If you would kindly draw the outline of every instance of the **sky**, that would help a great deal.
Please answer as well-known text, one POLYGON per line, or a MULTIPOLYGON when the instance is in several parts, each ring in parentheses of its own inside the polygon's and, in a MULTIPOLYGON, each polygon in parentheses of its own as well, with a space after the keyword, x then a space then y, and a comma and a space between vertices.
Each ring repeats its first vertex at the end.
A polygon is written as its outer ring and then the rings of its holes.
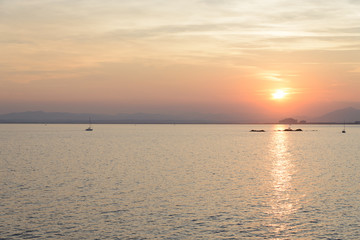
POLYGON ((117 114, 142 112, 176 114, 197 112, 228 115, 251 118, 264 117, 316 116, 343 107, 360 107, 360 1, 354 0, 189 0, 176 1, 148 0, 0 0, 0 113, 35 110, 117 114), (276 99, 273 94, 279 89, 284 92, 283 98, 276 99))

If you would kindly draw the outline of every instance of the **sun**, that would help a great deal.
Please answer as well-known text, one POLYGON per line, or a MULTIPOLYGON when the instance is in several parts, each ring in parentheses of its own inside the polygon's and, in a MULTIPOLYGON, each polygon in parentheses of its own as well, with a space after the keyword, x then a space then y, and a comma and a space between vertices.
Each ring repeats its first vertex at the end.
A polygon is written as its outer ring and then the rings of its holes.
POLYGON ((282 99, 288 94, 283 90, 279 89, 274 93, 272 93, 272 98, 275 99, 282 99))

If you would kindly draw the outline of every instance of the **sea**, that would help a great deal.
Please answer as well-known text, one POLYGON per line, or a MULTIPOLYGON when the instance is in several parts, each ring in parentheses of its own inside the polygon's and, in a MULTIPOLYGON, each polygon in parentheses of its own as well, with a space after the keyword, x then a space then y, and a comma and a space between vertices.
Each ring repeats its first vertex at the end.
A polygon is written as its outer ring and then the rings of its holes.
POLYGON ((94 124, 92 133, 84 130, 88 125, 72 124, 0 124, 0 239, 278 239, 333 239, 360 240, 360 125, 347 125, 345 134, 342 125, 292 125, 292 129, 300 128, 304 131, 281 131, 289 126, 276 124, 258 125, 164 124, 94 124), (253 129, 266 132, 249 132, 253 129))

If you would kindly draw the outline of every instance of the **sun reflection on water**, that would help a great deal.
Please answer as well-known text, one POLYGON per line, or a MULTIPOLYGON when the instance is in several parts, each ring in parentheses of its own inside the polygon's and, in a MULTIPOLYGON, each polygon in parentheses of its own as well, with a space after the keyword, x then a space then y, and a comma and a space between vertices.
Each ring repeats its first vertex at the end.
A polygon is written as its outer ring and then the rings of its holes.
POLYGON ((288 133, 282 132, 274 131, 270 143, 270 153, 272 161, 271 170, 272 181, 271 184, 271 198, 269 199, 270 211, 271 231, 277 234, 283 233, 286 231, 290 230, 289 219, 293 213, 297 212, 297 204, 298 200, 295 194, 293 194, 294 190, 292 183, 292 179, 295 171, 295 167, 292 161, 292 156, 288 149, 288 133))

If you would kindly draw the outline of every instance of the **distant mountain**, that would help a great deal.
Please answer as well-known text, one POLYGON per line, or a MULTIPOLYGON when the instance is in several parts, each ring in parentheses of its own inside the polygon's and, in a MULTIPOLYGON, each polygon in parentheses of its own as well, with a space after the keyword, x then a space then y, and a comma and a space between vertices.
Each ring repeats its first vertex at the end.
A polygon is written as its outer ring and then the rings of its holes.
POLYGON ((330 122, 341 123, 345 122, 348 123, 352 123, 356 121, 360 121, 360 109, 350 107, 348 108, 340 109, 326 114, 321 116, 311 120, 313 121, 311 122, 330 122))
MULTIPOLYGON (((257 123, 265 118, 258 116, 252 119, 246 118, 246 114, 242 116, 233 116, 218 114, 213 114, 191 113, 175 115, 139 113, 129 114, 124 113, 113 115, 100 114, 80 113, 54 112, 32 111, 25 112, 19 112, 0 115, 0 123, 88 123, 90 116, 93 123, 125 123, 129 124, 154 123, 216 123, 257 123)), ((352 108, 346 108, 331 112, 319 117, 312 119, 308 119, 308 122, 329 123, 343 123, 344 121, 347 123, 352 123, 356 121, 360 121, 360 109, 352 108)))
POLYGON ((0 123, 88 123, 89 118, 90 116, 93 123, 232 123, 226 116, 217 114, 204 114, 196 113, 180 115, 151 114, 142 113, 109 115, 101 114, 77 113, 55 112, 32 111, 22 112, 4 114, 0 115, 0 123))
POLYGON ((74 123, 88 121, 90 115, 88 114, 79 114, 60 112, 53 112, 33 111, 29 111, 27 112, 22 112, 12 113, 0 115, 0 122, 21 123, 52 123, 59 122, 63 123, 76 122, 74 123))

